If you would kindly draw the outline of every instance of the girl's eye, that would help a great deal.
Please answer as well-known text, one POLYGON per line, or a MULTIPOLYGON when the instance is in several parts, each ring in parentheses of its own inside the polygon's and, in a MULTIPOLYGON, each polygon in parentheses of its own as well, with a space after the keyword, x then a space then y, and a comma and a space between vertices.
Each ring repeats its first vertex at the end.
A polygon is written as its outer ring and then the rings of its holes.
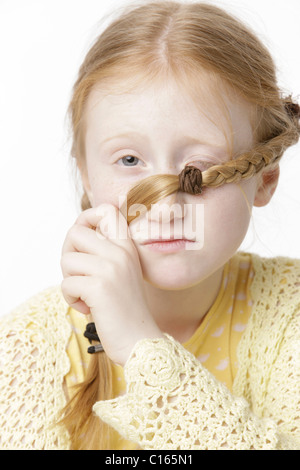
POLYGON ((140 160, 138 158, 131 155, 126 155, 128 156, 125 156, 119 160, 118 159, 118 164, 123 164, 121 165, 132 167, 132 166, 136 166, 140 160), (120 162, 122 163, 119 163, 120 162))

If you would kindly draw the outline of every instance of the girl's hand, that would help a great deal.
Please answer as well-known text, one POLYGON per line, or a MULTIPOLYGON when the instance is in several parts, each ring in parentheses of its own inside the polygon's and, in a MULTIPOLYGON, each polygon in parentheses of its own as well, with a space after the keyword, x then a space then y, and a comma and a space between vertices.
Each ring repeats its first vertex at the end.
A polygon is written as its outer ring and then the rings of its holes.
POLYGON ((144 338, 153 338, 163 336, 150 313, 145 300, 142 271, 137 251, 130 237, 126 220, 115 206, 108 204, 103 204, 96 208, 89 209, 83 212, 69 231, 63 246, 61 264, 64 279, 62 283, 62 291, 65 299, 70 306, 84 314, 91 314, 101 341, 106 353, 112 361, 123 366, 136 342, 144 338))

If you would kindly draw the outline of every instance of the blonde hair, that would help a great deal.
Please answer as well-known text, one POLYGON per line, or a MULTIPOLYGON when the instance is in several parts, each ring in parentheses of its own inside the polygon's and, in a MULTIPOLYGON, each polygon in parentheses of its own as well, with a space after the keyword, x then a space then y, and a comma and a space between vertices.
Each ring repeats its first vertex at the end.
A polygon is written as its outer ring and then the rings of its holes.
MULTIPOLYGON (((265 47, 246 26, 220 8, 203 3, 183 4, 171 1, 147 3, 124 11, 121 16, 113 21, 97 39, 84 60, 74 87, 70 110, 73 138, 72 155, 76 158, 78 166, 83 167, 85 159, 84 144, 85 123, 84 118, 87 100, 94 86, 111 87, 113 82, 119 92, 123 80, 123 87, 137 82, 146 84, 168 76, 174 77, 189 91, 198 87, 197 78, 204 71, 240 94, 255 109, 255 144, 253 149, 222 165, 214 166, 203 172, 203 185, 216 187, 226 183, 237 182, 245 178, 249 178, 266 168, 276 165, 287 147, 296 143, 299 137, 299 109, 293 105, 290 97, 283 98, 277 85, 274 63, 265 47)), ((92 355, 86 378, 66 407, 63 422, 69 431, 72 449, 108 449, 109 428, 92 414, 92 405, 98 400, 104 400, 112 397, 111 364, 105 353, 92 355)), ((127 205, 139 203, 148 207, 179 189, 177 175, 154 175, 142 181, 129 191, 127 205)), ((82 210, 91 207, 85 192, 82 199, 82 210)))

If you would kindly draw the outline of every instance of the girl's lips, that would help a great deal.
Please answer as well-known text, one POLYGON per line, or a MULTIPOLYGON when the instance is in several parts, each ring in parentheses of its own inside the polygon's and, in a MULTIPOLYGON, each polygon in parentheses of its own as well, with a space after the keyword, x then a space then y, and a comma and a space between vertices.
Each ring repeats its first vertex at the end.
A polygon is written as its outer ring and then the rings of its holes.
POLYGON ((194 243, 192 240, 184 239, 171 239, 173 240, 167 239, 169 240, 149 240, 143 243, 142 246, 144 246, 148 249, 152 251, 161 252, 175 252, 180 251, 186 249, 187 244, 194 243))

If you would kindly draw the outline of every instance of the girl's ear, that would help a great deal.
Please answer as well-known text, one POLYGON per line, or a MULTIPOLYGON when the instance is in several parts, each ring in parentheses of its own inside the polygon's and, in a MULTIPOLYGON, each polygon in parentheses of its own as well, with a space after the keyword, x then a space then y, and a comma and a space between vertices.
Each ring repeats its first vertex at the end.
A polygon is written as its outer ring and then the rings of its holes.
POLYGON ((276 167, 270 170, 266 169, 259 177, 258 184, 254 201, 254 206, 258 207, 262 207, 268 204, 272 197, 277 187, 280 172, 278 164, 276 167))

